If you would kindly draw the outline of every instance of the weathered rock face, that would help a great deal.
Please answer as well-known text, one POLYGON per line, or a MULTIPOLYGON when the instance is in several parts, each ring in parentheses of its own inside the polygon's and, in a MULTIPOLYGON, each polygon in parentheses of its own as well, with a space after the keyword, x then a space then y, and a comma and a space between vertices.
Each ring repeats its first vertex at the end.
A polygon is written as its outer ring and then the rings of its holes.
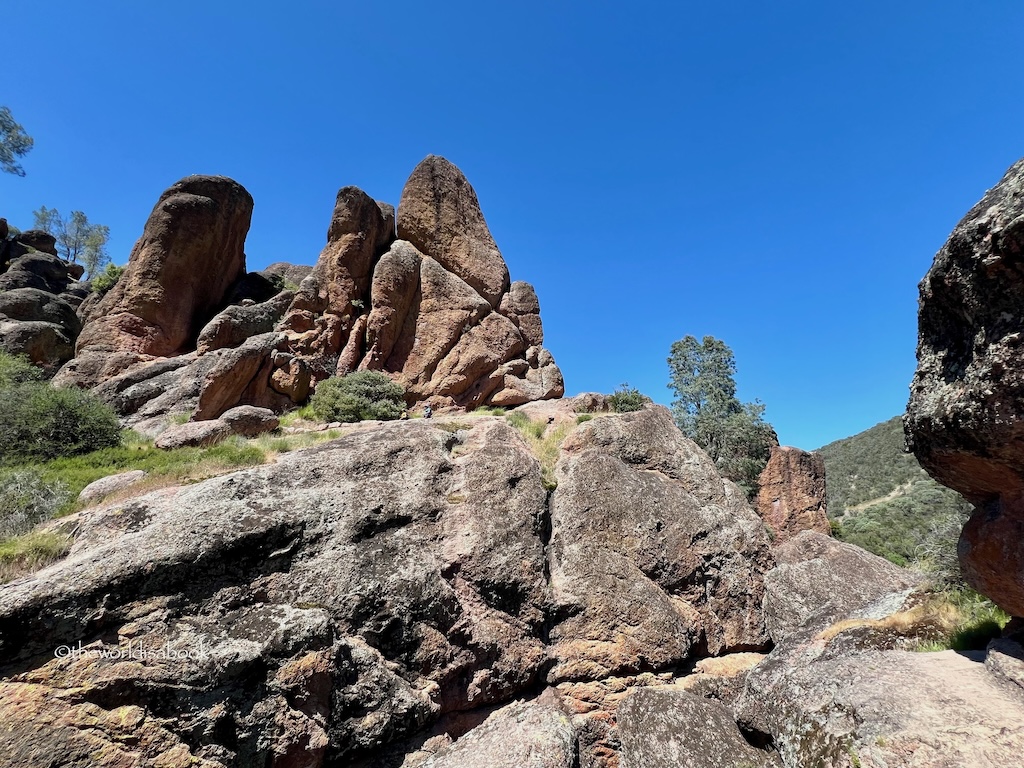
POLYGON ((419 164, 407 181, 400 200, 397 217, 398 237, 409 242, 423 253, 435 259, 445 268, 473 287, 494 309, 498 308, 503 296, 509 290, 509 275, 507 267, 484 220, 475 191, 460 170, 444 158, 430 155, 419 164))
POLYGON ((1024 616, 1024 387, 1024 366, 1021 355, 1024 326, 1024 283, 1019 266, 1024 252, 1024 159, 1012 166, 1004 177, 958 224, 920 285, 918 362, 905 421, 908 443, 924 468, 940 482, 958 491, 978 506, 960 538, 960 559, 963 572, 970 584, 1014 615, 1024 616))
POLYGON ((244 274, 243 241, 253 203, 242 188, 228 179, 190 176, 162 195, 119 283, 101 302, 88 302, 79 313, 87 320, 77 347, 78 355, 56 376, 56 383, 110 393, 112 380, 132 379, 155 358, 198 353, 179 376, 149 383, 146 402, 161 403, 141 419, 121 398, 119 411, 133 423, 186 409, 194 397, 187 382, 200 380, 201 409, 194 418, 216 418, 222 410, 243 403, 280 409, 305 400, 320 380, 362 369, 385 371, 406 388, 408 402, 428 401, 435 406, 515 405, 563 395, 563 376, 545 348, 536 292, 526 283, 509 284, 508 270, 484 222, 475 194, 459 170, 441 158, 430 157, 416 168, 402 195, 402 228, 416 243, 396 239, 396 210, 352 186, 339 190, 328 233, 328 242, 313 269, 278 263, 261 273, 244 274), (219 365, 212 379, 204 356, 224 350, 252 347, 252 339, 274 332, 281 335, 259 353, 236 355, 245 369, 232 374, 219 365), (232 384, 226 393, 218 391, 225 382, 232 384))
POLYGON ((224 177, 190 176, 169 187, 159 198, 130 257, 124 275, 96 307, 79 337, 77 353, 130 352, 147 356, 170 356, 185 352, 193 345, 200 330, 223 305, 230 288, 245 272, 244 243, 253 208, 252 198, 240 184, 224 177))
POLYGON ((602 416, 577 428, 561 460, 559 488, 550 500, 536 458, 503 418, 479 417, 455 432, 441 420, 386 423, 254 469, 84 510, 64 527, 78 533, 67 559, 0 590, 0 766, 27 765, 46 743, 67 749, 67 765, 91 765, 89 755, 122 749, 117 722, 150 723, 151 730, 133 744, 138 763, 207 761, 204 765, 399 765, 463 765, 616 766, 613 704, 633 686, 671 682, 674 672, 709 652, 766 642, 758 606, 768 543, 757 517, 673 426, 664 408, 638 414, 602 416), (610 467, 628 488, 655 479, 645 504, 621 506, 622 496, 605 496, 603 476, 584 477, 610 467), (593 685, 608 685, 607 711, 586 713, 577 672, 593 685), (619 585, 584 563, 587 553, 618 564, 619 585), (81 642, 86 651, 54 659, 54 647, 81 642), (639 669, 641 674, 604 680, 604 671, 639 669), (521 696, 531 701, 502 707, 477 728, 489 710, 521 696), (607 610, 586 589, 611 597, 607 610), (650 635, 629 626, 639 614, 650 635), (733 609, 722 602, 731 591, 740 601, 733 609), (86 733, 74 730, 83 721, 97 724, 86 733), (131 659, 128 647, 153 654, 131 659))
POLYGON ((826 511, 826 489, 824 460, 819 456, 793 447, 772 446, 769 460, 759 477, 759 487, 755 508, 773 533, 775 544, 781 544, 802 531, 807 530, 829 535, 831 530, 826 511))
POLYGON ((598 678, 679 664, 705 646, 711 654, 765 647, 768 638, 761 611, 764 572, 770 563, 767 534, 737 488, 720 478, 709 458, 676 429, 666 408, 652 407, 638 412, 586 421, 563 445, 564 456, 557 468, 558 487, 552 497, 552 584, 556 609, 569 617, 550 630, 555 665, 547 676, 553 682, 598 678))
POLYGON ((75 341, 82 327, 75 310, 88 290, 71 274, 82 275, 78 265, 69 265, 56 256, 53 237, 37 231, 29 231, 9 240, 6 235, 0 238, 0 349, 13 354, 24 355, 51 375, 74 354, 75 341))

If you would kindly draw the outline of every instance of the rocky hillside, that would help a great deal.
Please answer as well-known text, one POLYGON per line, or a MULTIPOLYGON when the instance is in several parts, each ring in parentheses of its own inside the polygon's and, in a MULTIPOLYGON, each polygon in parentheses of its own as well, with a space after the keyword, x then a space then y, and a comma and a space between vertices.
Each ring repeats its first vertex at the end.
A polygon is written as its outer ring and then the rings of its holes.
POLYGON ((971 507, 959 494, 939 484, 926 473, 913 454, 906 451, 902 417, 895 417, 854 436, 830 443, 817 451, 824 461, 828 479, 827 488, 829 514, 841 538, 903 565, 910 564, 921 555, 921 547, 936 535, 950 535, 950 519, 963 524, 971 507))

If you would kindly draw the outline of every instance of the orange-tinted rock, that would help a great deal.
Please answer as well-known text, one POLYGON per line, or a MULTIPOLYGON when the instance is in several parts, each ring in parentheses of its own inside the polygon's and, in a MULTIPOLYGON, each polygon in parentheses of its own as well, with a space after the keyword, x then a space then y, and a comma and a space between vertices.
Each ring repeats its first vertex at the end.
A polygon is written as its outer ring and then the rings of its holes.
POLYGON ((160 196, 131 254, 125 273, 95 309, 78 339, 77 352, 133 352, 145 355, 168 356, 181 353, 193 345, 201 328, 222 306, 233 283, 245 273, 244 243, 253 208, 253 199, 241 185, 225 177, 189 176, 173 185, 160 196))
POLYGON ((806 529, 830 536, 831 529, 826 512, 826 489, 824 460, 819 456, 796 448, 785 446, 772 446, 769 460, 759 478, 759 488, 755 508, 774 535, 773 543, 779 545, 806 529))
POLYGON ((461 171, 446 159, 431 154, 419 164, 408 179, 402 193, 397 215, 398 237, 410 242, 422 253, 436 260, 475 289, 495 309, 510 286, 508 269, 486 224, 475 191, 461 171))

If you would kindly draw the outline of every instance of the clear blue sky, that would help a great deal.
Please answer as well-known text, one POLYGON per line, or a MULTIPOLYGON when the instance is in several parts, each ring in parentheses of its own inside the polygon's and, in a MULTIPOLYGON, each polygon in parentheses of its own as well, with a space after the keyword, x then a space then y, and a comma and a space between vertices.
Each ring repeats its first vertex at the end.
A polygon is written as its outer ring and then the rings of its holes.
POLYGON ((472 181, 513 277, 534 283, 540 296, 547 343, 564 371, 568 392, 609 391, 625 381, 668 403, 666 358, 671 342, 688 334, 718 336, 735 350, 741 399, 762 399, 783 443, 813 448, 903 412, 914 367, 917 283, 956 222, 1024 151, 1024 74, 1017 40, 1024 24, 1024 2, 763 2, 271 3, 11 0, 5 3, 0 98, 37 143, 24 161, 27 177, 0 176, 0 214, 24 229, 38 206, 85 210, 91 220, 110 225, 113 260, 123 263, 160 191, 188 173, 227 174, 245 185, 257 201, 246 249, 251 270, 281 260, 312 264, 322 247, 336 190, 351 183, 395 204, 411 168, 428 153, 445 155, 472 181))

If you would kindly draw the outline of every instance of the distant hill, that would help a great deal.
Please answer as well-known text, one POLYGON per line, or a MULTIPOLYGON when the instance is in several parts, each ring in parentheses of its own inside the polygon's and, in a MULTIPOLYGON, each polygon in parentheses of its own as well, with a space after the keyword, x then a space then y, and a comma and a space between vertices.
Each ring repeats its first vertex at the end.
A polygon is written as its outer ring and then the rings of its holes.
POLYGON ((905 452, 901 417, 897 416, 856 435, 828 444, 817 451, 824 459, 826 470, 828 514, 837 537, 883 556, 903 566, 935 551, 936 545, 954 545, 960 526, 972 507, 958 494, 932 480, 920 466, 913 455, 905 452))

